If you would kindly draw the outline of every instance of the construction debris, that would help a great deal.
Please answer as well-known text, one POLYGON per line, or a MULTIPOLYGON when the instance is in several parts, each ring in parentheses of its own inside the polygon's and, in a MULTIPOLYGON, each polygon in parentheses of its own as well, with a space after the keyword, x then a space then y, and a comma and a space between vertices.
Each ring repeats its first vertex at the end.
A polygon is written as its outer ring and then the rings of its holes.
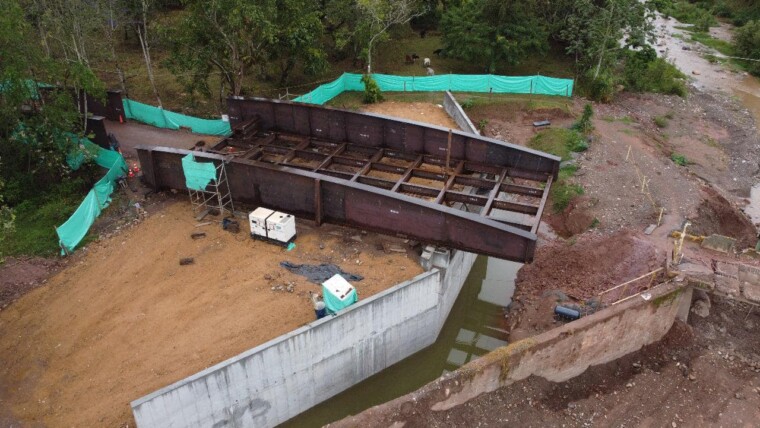
POLYGON ((191 238, 195 240, 201 238, 206 237, 206 233, 204 232, 195 232, 190 234, 191 238))

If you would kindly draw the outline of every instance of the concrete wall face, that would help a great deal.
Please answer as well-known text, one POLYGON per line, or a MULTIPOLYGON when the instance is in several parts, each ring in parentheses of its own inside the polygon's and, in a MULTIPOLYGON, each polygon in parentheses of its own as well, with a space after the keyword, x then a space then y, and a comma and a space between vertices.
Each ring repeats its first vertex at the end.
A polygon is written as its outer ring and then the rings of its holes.
POLYGON ((640 296, 540 335, 517 342, 496 350, 429 384, 417 391, 338 422, 332 425, 339 427, 384 427, 396 424, 402 424, 418 412, 446 410, 462 404, 479 395, 534 375, 556 382, 568 380, 580 374, 590 366, 612 361, 660 339, 666 334, 679 314, 687 313, 691 302, 692 289, 681 284, 664 284, 646 294, 647 299, 640 296))
POLYGON ((431 344, 435 341, 477 255, 460 251, 455 253, 446 271, 435 269, 360 302, 332 317, 319 320, 133 402, 132 408, 138 427, 270 427, 283 422, 431 344))
POLYGON ((462 130, 476 135, 480 135, 480 133, 465 113, 460 105, 456 100, 451 92, 446 91, 444 95, 444 100, 443 105, 445 110, 453 119, 462 130))

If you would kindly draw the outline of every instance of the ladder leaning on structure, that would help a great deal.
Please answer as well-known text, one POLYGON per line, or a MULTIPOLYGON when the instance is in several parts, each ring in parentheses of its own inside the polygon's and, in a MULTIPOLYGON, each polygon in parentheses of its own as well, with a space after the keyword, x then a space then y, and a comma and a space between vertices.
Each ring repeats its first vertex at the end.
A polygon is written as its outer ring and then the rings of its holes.
POLYGON ((194 213, 198 214, 206 210, 214 209, 218 209, 220 214, 224 215, 224 211, 228 211, 230 215, 233 215, 234 208, 226 172, 226 161, 214 162, 196 162, 192 153, 184 157, 182 163, 189 195, 194 213))

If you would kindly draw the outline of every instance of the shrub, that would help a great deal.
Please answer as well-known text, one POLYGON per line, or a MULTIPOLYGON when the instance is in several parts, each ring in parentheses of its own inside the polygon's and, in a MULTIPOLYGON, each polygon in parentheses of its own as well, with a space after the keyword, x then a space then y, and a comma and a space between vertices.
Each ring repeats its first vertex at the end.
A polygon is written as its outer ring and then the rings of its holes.
POLYGON ((681 0, 682 1, 669 1, 657 2, 656 6, 662 13, 671 16, 681 22, 693 24, 698 31, 707 31, 710 27, 719 25, 717 21, 710 11, 703 8, 696 4, 681 0))
POLYGON ((580 119, 572 125, 572 129, 584 134, 587 134, 593 131, 594 127, 593 123, 591 121, 593 114, 593 108, 591 104, 587 103, 584 107, 584 109, 580 119))
POLYGON ((658 116, 654 118, 654 121, 657 127, 662 128, 663 128, 667 127, 668 123, 668 119, 666 117, 662 116, 658 116))
POLYGON ((378 85, 374 79, 368 74, 364 74, 361 79, 361 82, 364 83, 365 88, 364 95, 364 102, 368 104, 378 103, 383 101, 383 96, 381 91, 378 85))
POLYGON ((486 129, 487 123, 488 125, 488 120, 486 119, 481 119, 478 123, 478 129, 482 135, 483 134, 484 134, 486 129))
POLYGON ((686 166, 688 162, 685 156, 681 154, 673 153, 671 156, 672 161, 676 164, 680 166, 686 166))
MULTIPOLYGON (((734 38, 735 49, 738 56, 742 57, 760 59, 760 21, 750 21, 744 26, 737 29, 734 38)), ((756 61, 752 61, 747 65, 750 72, 756 75, 760 75, 760 62, 756 61)))
POLYGON ((582 186, 575 184, 570 184, 562 182, 557 182, 552 188, 550 192, 553 203, 553 209, 557 212, 564 210, 574 198, 584 194, 584 190, 582 186))
POLYGON ((674 66, 663 59, 656 56, 656 52, 650 47, 645 47, 638 51, 629 53, 626 61, 624 74, 628 88, 633 91, 642 92, 651 92, 675 95, 683 97, 688 93, 684 82, 685 76, 674 66))
POLYGON ((612 76, 606 73, 601 73, 595 80, 589 76, 589 82, 587 85, 589 98, 596 101, 607 103, 612 101, 615 91, 615 82, 612 76))
POLYGON ((471 109, 474 105, 474 100, 471 98, 469 98, 464 101, 461 104, 462 109, 467 110, 471 109))

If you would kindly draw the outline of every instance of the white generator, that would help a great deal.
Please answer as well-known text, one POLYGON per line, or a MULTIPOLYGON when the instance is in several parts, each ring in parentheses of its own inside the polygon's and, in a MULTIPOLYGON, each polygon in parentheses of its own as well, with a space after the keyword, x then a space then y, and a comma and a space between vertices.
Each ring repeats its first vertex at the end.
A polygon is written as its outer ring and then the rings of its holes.
POLYGON ((271 210, 263 207, 260 207, 249 214, 249 221, 252 238, 268 241, 281 245, 286 246, 296 239, 296 230, 295 217, 291 215, 271 210))

